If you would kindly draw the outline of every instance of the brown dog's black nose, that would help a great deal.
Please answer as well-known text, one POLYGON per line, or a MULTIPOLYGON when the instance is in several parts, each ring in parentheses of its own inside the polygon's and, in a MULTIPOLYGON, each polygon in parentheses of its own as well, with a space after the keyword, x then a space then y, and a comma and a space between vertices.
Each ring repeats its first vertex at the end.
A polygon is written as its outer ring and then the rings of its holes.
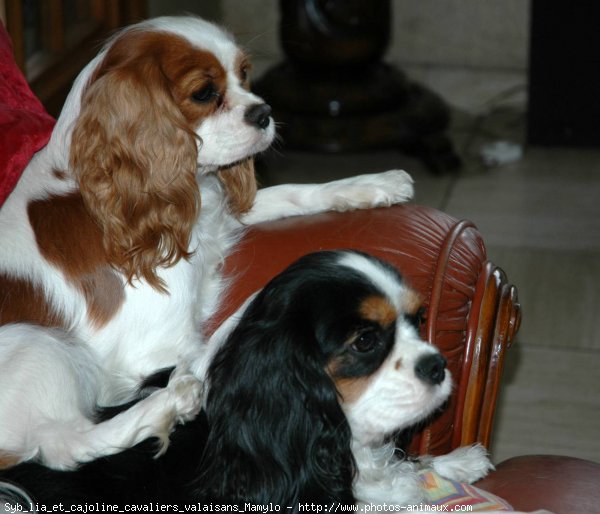
POLYGON ((445 376, 446 360, 439 354, 430 354, 419 359, 415 366, 415 373, 420 379, 432 385, 438 385, 444 380, 445 376))
POLYGON ((264 103, 262 104, 256 104, 249 106, 246 110, 244 116, 244 120, 250 125, 262 129, 264 129, 268 127, 270 123, 270 115, 272 111, 271 107, 268 104, 264 103))

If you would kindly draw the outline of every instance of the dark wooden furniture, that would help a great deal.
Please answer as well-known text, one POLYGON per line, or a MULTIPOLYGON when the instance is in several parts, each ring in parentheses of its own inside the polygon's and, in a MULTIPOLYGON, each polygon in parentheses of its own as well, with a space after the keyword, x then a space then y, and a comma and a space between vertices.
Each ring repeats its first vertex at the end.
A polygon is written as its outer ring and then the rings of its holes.
POLYGON ((445 132, 450 120, 449 109, 439 97, 424 87, 407 79, 401 71, 382 60, 388 45, 391 29, 391 2, 386 0, 280 0, 280 38, 287 60, 267 71, 254 85, 254 89, 269 102, 280 125, 284 145, 289 148, 326 152, 341 152, 393 148, 418 155, 433 171, 444 171, 457 168, 460 162, 445 132))
POLYGON ((118 28, 144 18, 146 13, 146 0, 32 0, 26 3, 19 0, 6 1, 6 16, 7 28, 12 40, 16 63, 26 77, 33 91, 42 102, 49 113, 56 117, 60 111, 74 79, 82 68, 96 55, 103 40, 118 28))
POLYGON ((527 140, 532 145, 600 148, 600 130, 598 126, 600 115, 600 104, 597 99, 600 86, 600 70, 597 64, 600 59, 600 39, 597 22, 600 18, 600 2, 588 1, 579 3, 576 8, 570 2, 560 1, 532 0, 531 5, 531 26, 530 30, 527 129, 527 140))

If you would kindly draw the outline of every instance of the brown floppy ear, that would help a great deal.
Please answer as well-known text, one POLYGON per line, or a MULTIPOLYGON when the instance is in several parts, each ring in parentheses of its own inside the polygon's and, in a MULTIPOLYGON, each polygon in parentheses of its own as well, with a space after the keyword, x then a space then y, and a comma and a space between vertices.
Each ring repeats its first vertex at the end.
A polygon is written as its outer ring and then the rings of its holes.
POLYGON ((103 243, 112 265, 124 272, 129 284, 135 279, 144 279, 156 289, 167 291, 157 273, 157 268, 170 266, 190 256, 189 247, 191 231, 200 207, 200 196, 196 182, 197 154, 196 138, 174 100, 155 53, 145 52, 138 40, 143 34, 124 35, 112 45, 103 61, 93 75, 82 96, 81 111, 73 130, 70 157, 70 162, 77 178, 86 207, 104 233, 103 243))
POLYGON ((229 208, 234 216, 239 216, 250 210, 253 205, 256 196, 257 188, 257 183, 255 175, 254 162, 252 157, 228 167, 220 169, 219 173, 219 177, 226 191, 229 208))

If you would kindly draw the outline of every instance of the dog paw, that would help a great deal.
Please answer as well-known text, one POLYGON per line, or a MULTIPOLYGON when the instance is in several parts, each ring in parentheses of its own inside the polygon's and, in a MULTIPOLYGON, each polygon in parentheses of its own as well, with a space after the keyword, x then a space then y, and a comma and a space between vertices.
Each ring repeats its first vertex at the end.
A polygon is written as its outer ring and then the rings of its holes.
POLYGON ((414 195, 413 181, 410 175, 402 170, 391 170, 383 173, 359 175, 342 181, 332 182, 329 186, 337 188, 332 192, 335 199, 334 209, 340 211, 390 206, 410 200, 414 195))
POLYGON ((175 418, 177 423, 184 423, 196 417, 202 407, 204 388, 202 382, 192 375, 181 375, 175 377, 170 380, 167 388, 172 398, 175 412, 175 418))
POLYGON ((414 195, 413 179, 405 170, 391 170, 374 175, 376 182, 374 189, 376 193, 374 206, 388 206, 405 202, 411 199, 414 195))
POLYGON ((460 447, 448 454, 433 458, 432 465, 433 469, 440 475, 450 480, 466 483, 472 483, 486 476, 494 467, 489 458, 487 450, 481 444, 476 444, 471 446, 460 447))

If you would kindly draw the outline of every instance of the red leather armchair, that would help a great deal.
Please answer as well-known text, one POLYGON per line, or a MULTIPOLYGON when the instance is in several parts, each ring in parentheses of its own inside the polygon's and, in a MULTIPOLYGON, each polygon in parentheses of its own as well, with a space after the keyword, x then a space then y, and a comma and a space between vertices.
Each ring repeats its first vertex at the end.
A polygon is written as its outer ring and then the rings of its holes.
MULTIPOLYGON (((489 447, 504 361, 520 324, 521 310, 516 290, 508 281, 504 272, 488 260, 482 237, 472 223, 455 219, 434 209, 415 205, 402 205, 388 208, 342 213, 330 213, 282 220, 252 227, 239 248, 225 263, 225 271, 233 280, 217 322, 231 314, 246 297, 303 254, 323 249, 354 248, 371 253, 395 265, 422 296, 427 312, 421 335, 442 349, 457 385, 447 409, 412 440, 411 449, 416 453, 443 454, 461 445, 480 442, 489 447)), ((497 470, 476 485, 506 499, 517 510, 547 509, 557 514, 600 512, 600 464, 564 457, 530 456, 512 459, 500 464, 497 470)))

